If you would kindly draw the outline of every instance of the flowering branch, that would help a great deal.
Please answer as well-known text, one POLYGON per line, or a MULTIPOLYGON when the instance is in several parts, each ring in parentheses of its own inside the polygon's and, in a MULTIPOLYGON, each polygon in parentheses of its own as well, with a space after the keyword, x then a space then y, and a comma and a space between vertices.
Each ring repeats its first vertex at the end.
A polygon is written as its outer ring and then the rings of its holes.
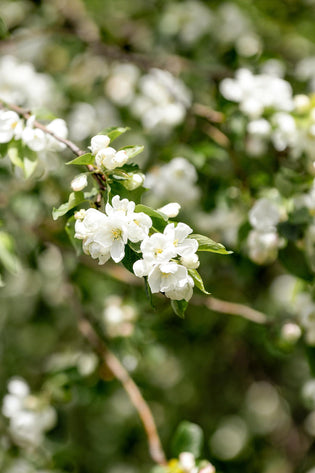
MULTIPOLYGON (((34 128, 37 128, 41 130, 45 133, 51 136, 56 140, 63 144, 74 153, 78 157, 86 153, 82 150, 76 145, 76 144, 69 140, 61 137, 57 135, 40 122, 35 119, 32 124, 34 128)), ((18 106, 14 104, 9 104, 2 100, 0 100, 0 109, 6 110, 10 110, 16 112, 20 116, 27 120, 32 117, 31 111, 18 106)), ((99 174, 95 173, 95 168, 91 165, 87 165, 88 170, 92 172, 92 175, 97 182, 101 191, 105 190, 104 182, 105 178, 99 174)))
POLYGON ((120 381, 137 411, 140 417, 148 438, 150 455, 155 463, 162 465, 166 464, 166 459, 157 430, 152 413, 147 403, 143 397, 139 389, 119 360, 107 347, 104 341, 100 337, 90 322, 85 316, 79 320, 79 329, 81 333, 88 341, 115 377, 120 381))

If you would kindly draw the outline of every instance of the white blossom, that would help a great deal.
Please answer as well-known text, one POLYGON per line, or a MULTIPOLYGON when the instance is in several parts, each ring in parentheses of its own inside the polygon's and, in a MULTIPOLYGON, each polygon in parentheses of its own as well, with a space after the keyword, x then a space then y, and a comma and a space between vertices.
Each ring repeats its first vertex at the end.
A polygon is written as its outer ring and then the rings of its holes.
POLYGON ((256 201, 249 213, 249 220, 252 226, 257 230, 261 232, 266 232, 274 231, 276 227, 280 220, 280 213, 278 209, 275 204, 268 199, 263 198, 256 201))
POLYGON ((56 424, 56 413, 54 409, 35 396, 30 394, 30 389, 26 382, 20 378, 12 378, 8 384, 8 394, 4 396, 2 408, 3 415, 9 419, 9 429, 11 437, 16 444, 22 447, 35 446, 39 446, 43 440, 45 431, 50 430, 56 424))
POLYGON ((188 302, 192 295, 194 283, 191 277, 189 276, 185 267, 180 265, 175 262, 169 262, 155 265, 148 275, 148 282, 152 293, 164 292, 167 297, 174 300, 180 300, 184 299, 188 302))
POLYGON ((291 87, 289 83, 282 79, 274 76, 265 74, 255 75, 248 69, 239 69, 235 75, 235 79, 228 78, 223 80, 220 85, 220 90, 223 96, 227 99, 239 103, 240 109, 244 114, 252 118, 258 118, 262 116, 263 112, 267 109, 273 109, 276 111, 289 111, 293 110, 294 106, 291 87))
POLYGON ((83 213, 82 217, 77 213, 77 219, 75 225, 75 237, 83 240, 83 249, 85 253, 90 255, 94 259, 98 259, 100 264, 104 264, 110 257, 117 263, 123 259, 125 254, 125 246, 128 240, 135 242, 141 241, 147 236, 152 225, 151 218, 141 212, 134 212, 135 208, 135 203, 126 199, 122 199, 118 196, 114 196, 112 200, 111 204, 107 203, 105 208, 106 214, 95 209, 89 209, 83 213))
POLYGON ((23 129, 23 122, 17 113, 13 111, 6 111, 0 110, 0 143, 7 143, 13 139, 13 138, 18 139, 21 137, 23 129))

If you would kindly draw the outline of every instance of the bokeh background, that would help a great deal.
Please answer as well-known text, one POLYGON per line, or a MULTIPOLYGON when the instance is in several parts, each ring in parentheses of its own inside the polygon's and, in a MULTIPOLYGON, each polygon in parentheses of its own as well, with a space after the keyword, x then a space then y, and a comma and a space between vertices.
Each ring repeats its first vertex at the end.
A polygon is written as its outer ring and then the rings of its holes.
POLYGON ((235 252, 229 256, 202 253, 200 271, 208 291, 217 299, 243 304, 266 314, 267 323, 259 324, 242 317, 211 310, 207 297, 196 293, 183 320, 174 315, 166 298, 156 297, 152 309, 142 282, 124 269, 109 263, 102 266, 73 248, 65 230, 66 218, 52 220, 52 209, 67 200, 71 181, 78 171, 63 164, 73 157, 67 152, 41 155, 35 172, 27 179, 6 157, 0 161, 0 257, 3 286, 0 291, 0 394, 2 406, 0 421, 0 470, 5 473, 148 473, 153 466, 142 425, 122 386, 102 364, 76 328, 81 311, 91 314, 100 324, 110 346, 139 386, 152 409, 168 458, 173 457, 172 439, 178 425, 184 420, 198 424, 205 434, 201 457, 209 459, 220 473, 315 473, 315 382, 313 378, 315 306, 313 302, 314 245, 304 243, 304 230, 311 220, 293 221, 281 231, 287 245, 263 257, 251 255, 246 242, 250 228, 248 215, 256 200, 267 195, 285 207, 283 200, 312 189, 313 141, 299 159, 291 162, 286 141, 282 150, 269 143, 263 149, 248 140, 246 113, 220 92, 220 84, 241 68, 288 80, 294 93, 308 97, 311 104, 315 90, 315 2, 311 0, 204 1, 122 0, 2 0, 0 8, 0 98, 31 109, 43 121, 58 117, 67 120, 70 138, 82 148, 89 146, 91 137, 108 126, 129 126, 131 131, 120 138, 119 145, 144 144, 145 150, 136 160, 147 175, 148 192, 142 196, 142 201, 157 208, 173 200, 182 204, 180 219, 235 252), (22 398, 28 410, 18 415, 22 398))

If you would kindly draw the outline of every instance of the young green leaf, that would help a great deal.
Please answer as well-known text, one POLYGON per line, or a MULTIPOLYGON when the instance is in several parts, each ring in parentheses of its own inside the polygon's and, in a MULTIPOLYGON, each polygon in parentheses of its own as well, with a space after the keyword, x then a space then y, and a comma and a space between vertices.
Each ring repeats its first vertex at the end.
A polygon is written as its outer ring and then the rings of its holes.
POLYGON ((94 164, 95 158, 91 153, 86 153, 66 163, 68 165, 90 165, 94 164))
POLYGON ((14 141, 9 144, 8 150, 8 154, 9 158, 14 165, 22 169, 25 178, 27 179, 32 175, 36 168, 38 163, 37 154, 29 148, 25 146, 20 142, 14 141))
POLYGON ((185 300, 178 300, 180 301, 175 300, 171 300, 171 306, 175 314, 180 317, 183 318, 185 317, 185 312, 187 308, 188 304, 189 303, 185 300))
POLYGON ((129 159, 133 158, 143 151, 144 147, 145 146, 136 145, 134 146, 127 146, 120 149, 121 150, 125 151, 129 159))
POLYGON ((57 208, 58 209, 54 208, 53 209, 52 215, 54 220, 56 220, 60 217, 64 215, 70 210, 86 200, 82 191, 79 192, 74 192, 70 193, 68 201, 57 208))
POLYGON ((180 453, 185 452, 190 452, 197 458, 200 456, 203 445, 204 438, 202 430, 199 425, 186 421, 182 421, 179 425, 175 433, 172 444, 172 451, 173 455, 177 457, 180 453))
POLYGON ((188 272, 189 274, 193 279, 196 287, 201 290, 204 294, 209 295, 211 294, 205 290, 204 284, 202 279, 200 275, 196 269, 189 269, 188 272))
POLYGON ((234 253, 231 251, 227 251, 225 247, 220 243, 216 242, 209 238, 203 235, 197 234, 192 234, 187 237, 189 238, 196 239, 198 242, 198 251, 204 251, 216 253, 221 254, 229 254, 234 253))
POLYGON ((128 131, 131 128, 127 127, 112 127, 105 129, 98 133, 100 135, 107 135, 110 139, 111 143, 113 141, 121 135, 128 131))
POLYGON ((12 237, 8 233, 4 232, 0 232, 0 261, 5 268, 10 272, 17 272, 20 268, 20 262, 14 251, 14 243, 12 237))

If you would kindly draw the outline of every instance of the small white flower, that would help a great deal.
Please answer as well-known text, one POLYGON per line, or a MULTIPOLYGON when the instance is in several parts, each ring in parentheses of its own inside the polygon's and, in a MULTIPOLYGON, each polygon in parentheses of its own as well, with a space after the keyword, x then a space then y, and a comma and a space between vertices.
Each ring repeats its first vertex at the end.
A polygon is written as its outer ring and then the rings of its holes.
POLYGON ((71 187, 73 191, 77 192, 82 190, 86 187, 88 183, 86 174, 78 174, 71 182, 71 187))
POLYGON ((192 234, 192 229, 187 225, 181 222, 179 222, 176 227, 174 223, 169 224, 165 227, 164 231, 164 235, 169 239, 171 243, 175 248, 178 255, 185 257, 189 257, 193 254, 198 250, 198 244, 197 240, 186 238, 191 232, 192 234))
POLYGON ((46 148, 47 142, 47 136, 43 131, 39 129, 34 127, 35 116, 31 116, 27 121, 26 127, 24 129, 22 133, 22 141, 32 150, 37 152, 42 151, 46 148))
POLYGON ((14 138, 19 139, 21 136, 23 128, 23 122, 20 118, 18 114, 12 111, 0 111, 0 143, 6 143, 10 141, 14 138))
POLYGON ((184 299, 187 301, 192 297, 194 283, 192 279, 188 274, 186 268, 174 262, 169 262, 155 265, 148 276, 148 282, 152 293, 164 292, 166 296, 173 300, 180 300, 184 299))
POLYGON ((142 212, 138 212, 140 213, 135 212, 128 222, 128 237, 130 241, 135 243, 140 241, 147 237, 149 233, 149 230, 152 226, 152 221, 150 217, 142 212))
POLYGON ((129 199, 122 199, 117 195, 115 195, 112 199, 112 200, 111 204, 107 203, 105 209, 108 216, 112 215, 118 212, 120 214, 124 216, 130 216, 133 214, 135 207, 135 203, 132 201, 127 200, 129 199))
POLYGON ((164 234, 156 233, 151 236, 143 240, 140 247, 143 254, 143 258, 152 264, 158 264, 165 263, 169 262, 169 260, 177 255, 176 247, 170 243, 170 239, 164 234))
POLYGON ((91 138, 91 146, 89 147, 93 155, 95 155, 101 150, 108 147, 108 146, 110 142, 110 138, 106 135, 97 135, 91 138))

